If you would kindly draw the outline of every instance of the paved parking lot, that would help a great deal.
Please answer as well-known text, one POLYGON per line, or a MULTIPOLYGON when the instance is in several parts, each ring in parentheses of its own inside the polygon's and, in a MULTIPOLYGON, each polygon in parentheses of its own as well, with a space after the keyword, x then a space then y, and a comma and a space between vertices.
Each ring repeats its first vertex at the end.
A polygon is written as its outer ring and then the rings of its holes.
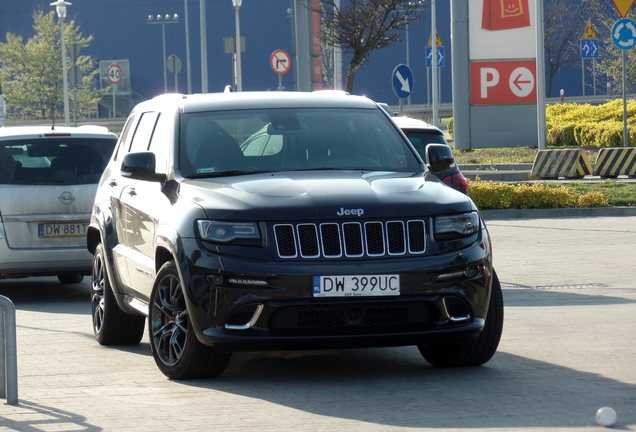
POLYGON ((0 294, 10 297, 17 306, 19 405, 11 406, 0 400, 0 430, 41 431, 154 431, 158 430, 197 431, 476 431, 579 431, 602 430, 594 424, 594 413, 600 406, 611 406, 618 412, 617 430, 636 430, 636 217, 576 218, 491 220, 489 224, 494 244, 495 264, 504 287, 506 314, 503 340, 493 360, 483 367, 468 369, 435 369, 426 364, 415 347, 357 350, 237 354, 221 378, 183 382, 169 381, 158 371, 150 354, 147 337, 136 347, 103 348, 93 340, 88 300, 88 281, 76 286, 60 286, 53 277, 0 281, 0 294))

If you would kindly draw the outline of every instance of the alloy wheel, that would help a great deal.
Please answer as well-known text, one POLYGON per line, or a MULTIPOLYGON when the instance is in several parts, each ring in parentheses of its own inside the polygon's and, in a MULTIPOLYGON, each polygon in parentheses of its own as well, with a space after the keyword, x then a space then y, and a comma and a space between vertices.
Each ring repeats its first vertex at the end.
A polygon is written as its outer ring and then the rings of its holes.
POLYGON ((157 283, 155 294, 152 299, 151 314, 151 337, 157 356, 161 362, 168 366, 175 366, 183 356, 188 332, 188 315, 180 282, 177 275, 167 274, 157 283))

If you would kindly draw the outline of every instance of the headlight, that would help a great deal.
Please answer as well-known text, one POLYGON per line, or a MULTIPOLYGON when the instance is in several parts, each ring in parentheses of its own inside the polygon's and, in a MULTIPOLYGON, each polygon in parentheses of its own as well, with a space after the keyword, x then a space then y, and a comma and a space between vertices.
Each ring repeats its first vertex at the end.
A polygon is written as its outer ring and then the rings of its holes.
POLYGON ((222 243, 228 243, 237 240, 261 240, 260 232, 256 223, 233 222, 224 222, 209 220, 197 220, 198 229, 202 239, 222 243))
POLYGON ((470 236, 479 230, 479 215, 475 212, 468 213, 450 216, 440 216, 435 219, 435 238, 438 240, 450 240, 458 238, 470 236))

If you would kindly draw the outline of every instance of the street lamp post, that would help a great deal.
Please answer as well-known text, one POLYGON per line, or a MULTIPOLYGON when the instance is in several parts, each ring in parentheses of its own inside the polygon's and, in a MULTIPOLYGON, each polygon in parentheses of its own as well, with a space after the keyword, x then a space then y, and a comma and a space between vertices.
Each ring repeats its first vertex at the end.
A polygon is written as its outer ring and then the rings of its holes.
POLYGON ((232 3, 235 10, 235 24, 236 34, 235 38, 236 66, 236 83, 237 91, 242 91, 242 77, 241 54, 240 31, 240 25, 239 10, 242 4, 242 0, 232 0, 232 3))
POLYGON ((176 24, 179 22, 178 18, 178 14, 172 14, 174 15, 166 14, 163 16, 159 14, 154 17, 152 15, 148 15, 148 24, 161 24, 162 30, 162 39, 163 67, 164 89, 164 93, 168 93, 167 80, 167 69, 166 60, 167 56, 166 51, 165 26, 167 24, 176 24))
POLYGON ((188 0, 184 0, 184 11, 185 29, 186 51, 186 57, 187 79, 187 85, 188 93, 190 94, 192 93, 191 78, 190 43, 189 34, 189 23, 188 4, 188 0))
POLYGON ((62 63, 63 85, 64 112, 65 126, 70 126, 69 103, 68 83, 67 70, 66 54, 65 33, 65 27, 64 23, 67 13, 67 7, 73 4, 62 0, 57 0, 56 2, 50 3, 51 6, 55 6, 59 21, 61 32, 61 49, 62 63))

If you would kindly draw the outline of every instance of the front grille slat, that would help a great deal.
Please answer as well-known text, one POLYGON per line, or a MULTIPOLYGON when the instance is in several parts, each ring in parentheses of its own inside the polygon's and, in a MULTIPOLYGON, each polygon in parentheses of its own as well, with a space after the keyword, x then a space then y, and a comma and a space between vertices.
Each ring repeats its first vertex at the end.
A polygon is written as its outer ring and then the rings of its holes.
POLYGON ((424 254, 426 250, 426 220, 422 219, 375 221, 355 222, 351 221, 339 222, 312 223, 308 222, 274 224, 273 229, 278 257, 284 259, 292 259, 296 258, 309 259, 325 258, 330 259, 343 257, 352 258, 394 256, 407 255, 411 256, 424 254))

